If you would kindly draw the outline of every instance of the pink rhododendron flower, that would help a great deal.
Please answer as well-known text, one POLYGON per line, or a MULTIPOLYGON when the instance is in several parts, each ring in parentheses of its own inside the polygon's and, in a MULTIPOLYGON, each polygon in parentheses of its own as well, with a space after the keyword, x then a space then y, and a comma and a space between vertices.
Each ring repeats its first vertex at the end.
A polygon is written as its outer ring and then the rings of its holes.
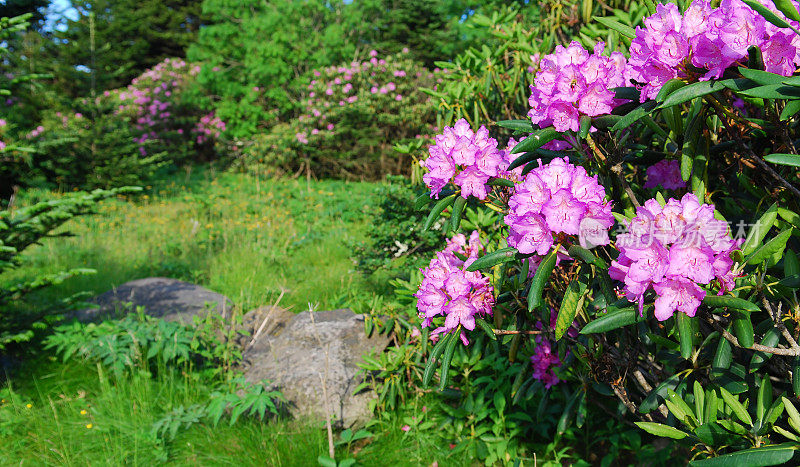
POLYGON ((461 196, 465 198, 472 195, 480 199, 486 198, 491 188, 486 185, 491 177, 497 177, 506 166, 502 153, 497 150, 497 141, 489 136, 488 130, 482 126, 474 133, 465 119, 461 119, 452 127, 445 127, 443 133, 435 137, 435 144, 429 148, 429 157, 419 163, 430 171, 423 176, 423 180, 431 190, 431 197, 437 198, 443 187, 452 181, 461 188, 461 196), (458 168, 462 170, 456 175, 458 168))
POLYGON ((615 222, 611 213, 611 202, 604 202, 605 190, 597 181, 597 176, 589 177, 584 168, 570 164, 567 157, 560 159, 556 158, 548 164, 542 165, 528 173, 523 181, 515 186, 514 193, 509 200, 509 214, 503 219, 510 229, 507 243, 522 253, 544 255, 548 253, 554 244, 554 236, 560 234, 577 236, 582 246, 591 247, 609 244, 608 231, 615 222))
POLYGON ((727 222, 714 219, 714 206, 700 203, 694 194, 688 192, 681 200, 671 199, 663 207, 654 199, 649 200, 637 210, 637 215, 627 223, 628 231, 618 236, 616 243, 621 255, 612 263, 609 273, 613 279, 624 282, 624 290, 628 299, 639 304, 640 314, 643 310, 644 293, 652 287, 658 297, 655 303, 655 317, 661 321, 668 319, 677 309, 692 317, 706 293, 698 284, 706 285, 717 279, 721 289, 720 293, 733 288, 735 278, 732 271, 733 262, 730 257, 731 252, 741 245, 742 240, 732 240, 727 222))
MULTIPOLYGON (((699 80, 719 79, 726 69, 735 64, 745 62, 749 46, 757 46, 761 49, 766 71, 787 76, 791 75, 800 61, 800 37, 765 21, 763 17, 740 0, 723 0, 717 8, 712 8, 708 0, 694 1, 682 15, 674 3, 658 4, 656 13, 644 20, 645 28, 638 27, 630 48, 630 58, 628 62, 627 77, 642 86, 641 101, 654 98, 664 83, 673 78, 688 78, 687 71, 689 65, 706 70, 699 80)), ((769 1, 761 1, 779 17, 786 19, 769 1)), ((797 22, 786 20, 794 26, 800 26, 797 22)))
POLYGON ((615 52, 608 56, 603 56, 604 42, 598 42, 591 55, 577 42, 573 41, 567 48, 557 46, 554 54, 547 55, 538 63, 539 70, 531 87, 529 102, 531 109, 527 114, 533 123, 543 128, 552 125, 558 132, 579 130, 581 115, 596 116, 610 113, 613 108, 626 101, 616 99, 612 88, 626 86, 624 76, 626 61, 621 53, 615 52))
POLYGON ((687 187, 681 175, 680 164, 677 160, 663 160, 647 168, 646 172, 647 178, 644 188, 655 188, 660 185, 664 188, 673 190, 687 187))
MULTIPOLYGON (((479 271, 469 272, 465 269, 476 259, 482 248, 477 231, 473 231, 468 241, 462 233, 449 239, 444 250, 436 254, 427 268, 422 270, 424 277, 415 296, 423 328, 431 326, 434 318, 441 315, 445 317, 444 325, 436 328, 431 334, 431 339, 442 333, 449 333, 460 326, 469 331, 474 330, 476 325, 475 318, 492 314, 492 308, 494 304, 493 288, 488 278, 483 276, 479 271), (466 260, 460 260, 456 253, 466 257, 466 260)), ((460 337, 465 346, 469 343, 465 334, 462 330, 460 337)))

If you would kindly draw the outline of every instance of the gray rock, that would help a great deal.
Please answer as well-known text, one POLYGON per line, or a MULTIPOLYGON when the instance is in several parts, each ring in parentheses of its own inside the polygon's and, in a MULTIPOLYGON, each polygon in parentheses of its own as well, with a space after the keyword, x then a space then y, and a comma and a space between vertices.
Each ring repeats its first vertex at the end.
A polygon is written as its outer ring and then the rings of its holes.
POLYGON ((271 381, 271 387, 280 390, 288 400, 292 414, 296 416, 310 416, 324 419, 331 413, 338 425, 349 427, 370 419, 369 402, 376 396, 370 392, 353 394, 354 388, 361 382, 357 375, 359 368, 355 365, 369 352, 382 352, 388 344, 388 338, 384 336, 374 336, 368 339, 364 333, 364 318, 348 309, 330 311, 298 313, 287 320, 285 315, 277 319, 286 321, 285 324, 277 323, 269 334, 263 334, 244 351, 245 377, 251 384, 265 379, 271 381))
POLYGON ((203 316, 208 311, 227 316, 226 312, 232 308, 232 302, 227 297, 194 284, 167 278, 146 278, 125 283, 88 301, 100 306, 76 312, 75 317, 82 321, 91 321, 107 317, 117 317, 134 310, 139 306, 144 307, 146 314, 170 321, 177 321, 191 326, 193 316, 203 316))

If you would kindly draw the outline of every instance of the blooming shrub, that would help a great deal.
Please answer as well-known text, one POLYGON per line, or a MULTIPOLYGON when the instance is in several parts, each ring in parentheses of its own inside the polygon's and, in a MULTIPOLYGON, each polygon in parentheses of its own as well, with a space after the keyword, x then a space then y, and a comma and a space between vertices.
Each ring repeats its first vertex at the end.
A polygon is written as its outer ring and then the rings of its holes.
POLYGON ((715 8, 706 2, 654 5, 640 28, 622 24, 620 15, 602 22, 631 43, 629 52, 606 52, 603 44, 584 38, 592 52, 576 41, 545 56, 534 66, 528 119, 496 122, 517 137, 504 150, 481 123, 461 121, 440 131, 422 164, 431 198, 427 226, 444 224, 456 235, 424 271, 415 294, 422 329, 444 316, 444 321, 415 352, 427 355, 427 363, 417 380, 421 387, 431 382, 438 367, 439 389, 460 391, 447 413, 460 424, 480 410, 458 412, 456 407, 472 404, 478 381, 493 381, 500 363, 488 368, 472 357, 502 352, 509 384, 494 384, 495 409, 505 418, 506 400, 521 403, 551 399, 558 408, 550 417, 525 411, 534 427, 557 417, 552 434, 562 433, 571 422, 584 427, 591 407, 633 422, 650 435, 675 440, 675 452, 712 465, 741 462, 752 454, 755 464, 794 463, 800 427, 795 398, 800 396, 800 324, 796 294, 800 286, 800 261, 794 251, 800 248, 800 157, 797 153, 799 102, 797 63, 800 13, 797 3, 724 0, 715 8), (457 235, 461 224, 471 231, 481 218, 480 249, 457 235))
POLYGON ((172 160, 178 162, 209 159, 215 155, 214 143, 222 137, 226 127, 225 123, 205 109, 206 99, 194 92, 193 86, 201 66, 189 63, 182 59, 168 58, 136 78, 125 88, 106 92, 104 97, 118 104, 116 114, 132 122, 137 133, 136 141, 141 144, 139 150, 143 156, 147 156, 146 141, 155 149, 168 151, 172 160))
MULTIPOLYGON (((380 58, 375 51, 368 59, 312 71, 305 93, 301 97, 302 113, 287 123, 273 126, 266 143, 267 152, 276 151, 283 155, 277 162, 285 172, 304 170, 317 176, 358 177, 377 178, 384 174, 405 172, 408 161, 392 149, 395 144, 413 139, 430 131, 434 109, 429 97, 418 89, 433 81, 433 74, 403 53, 380 58)), ((268 161, 270 154, 249 154, 249 158, 242 161, 243 165, 251 166, 260 164, 257 159, 268 161)))

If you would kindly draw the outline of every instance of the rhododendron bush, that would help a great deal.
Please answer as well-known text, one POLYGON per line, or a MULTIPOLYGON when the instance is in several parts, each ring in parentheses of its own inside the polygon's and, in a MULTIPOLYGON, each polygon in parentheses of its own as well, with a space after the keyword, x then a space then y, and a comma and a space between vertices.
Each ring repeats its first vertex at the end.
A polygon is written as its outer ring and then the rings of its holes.
POLYGON ((21 142, 37 149, 30 157, 29 173, 22 177, 27 182, 39 178, 63 187, 105 187, 142 183, 164 164, 181 164, 215 159, 223 145, 226 124, 206 108, 207 98, 196 93, 193 83, 199 68, 181 59, 166 59, 136 78, 125 88, 108 91, 93 98, 83 98, 72 101, 69 108, 53 109, 45 112, 39 125, 30 131, 17 135, 21 142))
MULTIPOLYGON (((494 401, 501 414, 515 404, 523 411, 527 400, 550 400, 558 407, 556 433, 572 423, 583 427, 592 409, 634 422, 650 435, 676 440, 678 450, 698 464, 717 462, 735 465, 771 465, 791 462, 800 442, 800 302, 800 263, 795 252, 800 246, 800 130, 800 14, 796 1, 646 2, 648 14, 635 30, 615 20, 601 20, 630 44, 629 50, 610 52, 603 42, 586 39, 556 46, 551 54, 542 54, 533 65, 527 118, 481 124, 461 119, 439 130, 420 163, 428 190, 416 203, 430 213, 424 228, 440 229, 450 239, 413 285, 419 319, 409 324, 410 339, 427 355, 417 376, 423 387, 438 379, 439 390, 472 392, 470 372, 479 371, 473 355, 503 353, 508 371, 506 384, 495 385, 494 401), (510 130, 515 136, 507 142, 499 136, 510 130)), ((539 415, 526 411, 530 424, 516 432, 521 436, 549 423, 540 404, 539 415)), ((510 454, 526 458, 521 449, 510 454)))
POLYGON ((435 83, 434 73, 412 60, 407 51, 385 57, 373 50, 362 60, 312 71, 307 85, 300 99, 301 110, 298 116, 286 123, 278 123, 265 137, 261 147, 246 151, 241 163, 251 166, 267 165, 277 170, 290 171, 302 171, 319 176, 378 178, 386 174, 405 172, 410 162, 392 149, 394 145, 429 134, 433 129, 435 107, 429 96, 419 91, 421 87, 432 87, 435 83))

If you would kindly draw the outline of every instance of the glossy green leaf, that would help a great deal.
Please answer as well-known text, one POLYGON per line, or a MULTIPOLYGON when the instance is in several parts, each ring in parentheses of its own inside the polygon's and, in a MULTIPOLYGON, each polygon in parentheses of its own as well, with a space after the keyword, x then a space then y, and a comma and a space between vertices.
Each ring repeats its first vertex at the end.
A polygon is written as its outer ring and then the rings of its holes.
POLYGON ((771 383, 768 375, 765 375, 762 379, 757 397, 756 406, 756 413, 757 417, 762 424, 766 421, 765 416, 767 411, 772 405, 772 400, 773 392, 771 383))
MULTIPOLYGON (((750 363, 750 367, 749 369, 751 373, 758 371, 765 362, 772 357, 772 354, 758 351, 753 354, 750 363)), ((774 327, 767 330, 760 343, 765 346, 770 347, 774 347, 778 344, 780 337, 778 330, 774 327)))
POLYGON ((453 232, 457 232, 459 228, 462 216, 463 211, 466 205, 467 200, 459 195, 456 199, 453 205, 453 208, 450 220, 450 230, 453 232))
POLYGON ((702 302, 703 304, 713 308, 728 308, 755 312, 760 311, 760 308, 755 304, 747 300, 740 298, 727 295, 719 296, 717 295, 707 294, 702 302))
POLYGON ((773 225, 778 216, 777 205, 773 204, 750 229, 744 243, 740 249, 745 256, 755 251, 763 241, 770 229, 773 225))
POLYGON ((422 230, 429 230, 436 220, 445 209, 455 201, 456 193, 439 200, 436 204, 426 220, 422 230))
POLYGON ((794 443, 783 443, 785 444, 771 445, 758 448, 748 449, 712 458, 692 461, 689 465, 692 467, 757 467, 783 464, 791 460, 795 452, 800 446, 794 443))
POLYGON ((776 164, 796 167, 800 167, 800 155, 779 153, 774 153, 766 156, 763 158, 767 161, 776 164))
POLYGON ((755 342, 755 335, 751 319, 750 312, 738 310, 734 312, 733 327, 734 333, 740 345, 746 348, 751 348, 755 342))
POLYGON ((442 357, 442 363, 440 369, 440 380, 438 390, 442 391, 446 388, 447 384, 449 369, 455 350, 457 344, 460 342, 460 326, 450 333, 452 336, 449 341, 442 357))
POLYGON ((788 0, 772 0, 775 7, 789 19, 800 22, 800 14, 795 6, 792 1, 788 0))
POLYGON ((441 338, 437 344, 434 347, 430 355, 423 374, 423 386, 428 386, 432 378, 435 371, 435 361, 444 351, 449 341, 453 339, 453 334, 448 334, 441 338))
POLYGON ((647 432, 656 436, 678 440, 687 437, 688 434, 676 428, 664 424, 652 422, 634 422, 638 427, 647 432))
POLYGON ((489 338, 493 340, 497 340, 497 336, 494 331, 491 325, 483 319, 480 318, 476 319, 476 323, 486 334, 489 338))
MULTIPOLYGON (((584 296, 588 286, 587 281, 587 274, 579 272, 575 278, 570 282, 565 291, 557 317, 555 329, 555 337, 557 341, 561 339, 566 332, 572 325, 576 316, 583 306, 584 300, 584 296)), ((582 266, 582 271, 588 266, 582 266)))
POLYGON ((747 410, 742 403, 738 401, 738 398, 734 396, 724 388, 720 388, 721 395, 724 400, 726 404, 742 422, 749 426, 753 426, 753 421, 750 415, 747 410))
POLYGON ((611 131, 616 131, 627 128, 639 120, 652 112, 656 105, 655 101, 648 101, 643 103, 617 121, 611 129, 611 131))
POLYGON ((544 289, 550 277, 555 266, 557 253, 560 248, 560 244, 556 244, 549 254, 545 257, 539 265, 533 277, 529 293, 527 298, 528 310, 531 311, 539 307, 544 303, 543 298, 544 289))
MULTIPOLYGON (((551 141, 557 139, 561 134, 554 129, 555 128, 549 127, 531 133, 528 137, 517 144, 512 150, 512 154, 515 154, 534 151, 534 150, 551 141)), ((515 165, 517 159, 509 165, 509 171, 523 164, 521 163, 515 165)))
POLYGON ((516 249, 510 247, 506 247, 487 254, 477 259, 467 267, 467 271, 475 271, 488 269, 498 264, 509 262, 515 260, 517 253, 518 253, 516 249))
POLYGON ((664 100, 657 108, 657 109, 675 106, 699 97, 700 97, 726 88, 720 81, 700 81, 683 87, 666 96, 664 100))
POLYGON ((638 313, 634 306, 616 311, 610 312, 595 319, 582 328, 580 334, 589 334, 606 332, 633 324, 638 320, 638 313))
POLYGON ((598 17, 596 16, 592 18, 597 22, 605 26, 610 29, 615 31, 624 36, 630 39, 634 39, 636 37, 635 30, 631 27, 627 25, 623 24, 616 20, 608 17, 598 17))
POLYGON ((534 128, 530 120, 502 120, 496 122, 497 126, 504 128, 510 129, 516 131, 533 132, 534 128))
POLYGON ((740 73, 746 78, 762 86, 767 85, 779 85, 783 84, 787 77, 761 70, 739 67, 740 73))
POLYGON ((675 314, 678 331, 681 355, 685 359, 689 359, 691 356, 693 348, 694 327, 692 322, 693 318, 680 311, 675 314))
POLYGON ((732 344, 721 335, 719 338, 717 347, 712 362, 712 369, 729 369, 732 362, 732 344))
POLYGON ((792 229, 790 228, 781 232, 775 237, 771 239, 757 249, 751 254, 745 258, 745 264, 757 265, 775 256, 780 256, 785 249, 788 240, 792 233, 792 229))
POLYGON ((800 100, 795 100, 787 101, 780 115, 780 120, 784 121, 788 120, 793 117, 800 112, 800 100))
POLYGON ((769 22, 776 26, 780 28, 790 28, 789 24, 783 19, 779 17, 774 13, 758 1, 756 0, 743 0, 746 4, 756 11, 769 22))

